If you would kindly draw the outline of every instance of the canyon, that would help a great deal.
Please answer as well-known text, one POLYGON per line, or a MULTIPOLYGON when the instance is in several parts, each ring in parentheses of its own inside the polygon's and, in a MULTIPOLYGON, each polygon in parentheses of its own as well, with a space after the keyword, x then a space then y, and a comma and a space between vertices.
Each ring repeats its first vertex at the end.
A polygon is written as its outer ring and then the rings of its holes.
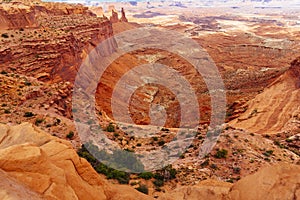
MULTIPOLYGON (((73 4, 36 1, 14 0, 0 2, 0 156, 0 199, 7 199, 132 199, 221 199, 227 200, 250 199, 300 199, 299 181, 300 147, 300 112, 299 108, 300 86, 300 30, 298 25, 299 13, 297 9, 289 13, 283 7, 278 14, 270 14, 272 9, 246 9, 230 7, 198 7, 194 4, 146 3, 142 2, 132 3, 119 2, 88 6, 73 4), (114 98, 114 91, 122 77, 140 66, 149 64, 164 65, 175 71, 189 83, 196 96, 198 108, 190 104, 189 117, 199 111, 199 121, 190 144, 182 150, 175 144, 170 154, 176 158, 171 167, 151 172, 148 178, 136 173, 126 173, 125 185, 121 185, 117 175, 124 177, 122 172, 112 171, 118 175, 104 174, 99 162, 83 149, 88 146, 78 128, 78 124, 86 129, 98 129, 120 149, 142 155, 154 151, 161 151, 179 135, 190 135, 180 129, 181 111, 181 102, 172 89, 158 84, 153 84, 147 76, 152 69, 144 68, 134 74, 137 79, 129 79, 130 85, 139 84, 140 78, 147 83, 135 89, 127 109, 133 122, 116 121, 112 106, 112 98, 120 108, 127 106, 120 95, 129 91, 123 90, 114 98), (113 60, 100 78, 95 76, 98 68, 92 68, 78 84, 90 90, 94 80, 98 80, 95 91, 95 118, 89 118, 87 113, 90 105, 86 104, 80 107, 74 107, 74 86, 81 68, 86 63, 91 64, 96 61, 91 55, 94 51, 98 57, 108 57, 119 53, 121 47, 119 38, 125 33, 136 33, 141 30, 140 40, 150 34, 149 27, 176 32, 196 42, 213 62, 223 82, 226 101, 224 119, 220 127, 211 127, 212 107, 212 93, 205 81, 207 77, 201 76, 190 62, 179 55, 162 48, 143 48, 125 53, 113 60), (209 135, 215 135, 215 143, 210 152, 201 157, 200 153, 208 142, 209 135), (151 113, 154 105, 165 111, 151 113), (135 131, 148 137, 134 136, 135 131), (175 171, 176 175, 170 179, 170 173, 175 171), (104 44, 99 51, 99 44, 104 44)), ((162 158, 155 157, 149 166, 162 162, 162 158)), ((170 44, 176 40, 171 35, 163 42, 170 44)), ((178 90, 185 90, 181 84, 175 84, 178 90)), ((75 99, 85 104, 84 94, 82 99, 75 99)), ((190 48, 183 46, 182 53, 190 48)), ((166 72, 160 68, 161 77, 166 72)), ((155 42, 159 36, 149 39, 155 42)))

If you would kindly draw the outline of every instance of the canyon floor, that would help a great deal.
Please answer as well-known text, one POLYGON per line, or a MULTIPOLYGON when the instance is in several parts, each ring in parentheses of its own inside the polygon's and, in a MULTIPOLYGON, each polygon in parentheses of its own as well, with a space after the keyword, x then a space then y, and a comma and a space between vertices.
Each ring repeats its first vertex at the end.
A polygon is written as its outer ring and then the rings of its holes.
MULTIPOLYGON (((199 5, 164 2, 142 3, 101 3, 97 6, 86 6, 74 4, 14 0, 0 2, 0 177, 0 199, 7 199, 163 199, 241 199, 300 199, 299 179, 300 149, 300 9, 253 7, 247 3, 236 6, 199 7, 199 5), (187 59, 164 48, 142 48, 122 54, 111 61, 101 77, 96 77, 99 71, 93 66, 86 74, 79 71, 86 63, 92 66, 98 60, 90 55, 97 49, 96 56, 105 57, 118 53, 121 47, 119 39, 125 33, 132 33, 136 30, 143 30, 141 35, 133 35, 142 41, 152 33, 147 28, 168 30, 170 34, 177 33, 196 42, 213 62, 224 85, 225 104, 224 119, 218 126, 212 127, 211 122, 213 110, 212 96, 215 91, 211 91, 205 76, 201 76, 187 59), (144 68, 132 74, 137 79, 128 79, 128 91, 123 88, 116 96, 114 91, 122 77, 129 74, 135 67, 154 63, 170 67, 186 80, 194 91, 199 106, 191 105, 186 109, 188 118, 200 111, 196 129, 191 132, 181 130, 180 97, 164 85, 151 83, 150 69, 144 68), (169 153, 174 162, 150 172, 132 173, 104 165, 90 149, 96 149, 105 157, 100 140, 105 141, 99 135, 89 136, 89 130, 98 130, 117 147, 125 152, 146 155, 153 151, 162 152, 171 144, 173 148, 169 153), (117 104, 117 113, 122 106, 128 109, 132 123, 115 119, 112 100, 117 104), (182 149, 181 143, 175 143, 174 138, 190 139, 190 143, 182 149), (77 87, 82 87, 87 90, 82 97, 74 99, 77 87), (95 95, 94 105, 85 102, 89 91, 95 95), (215 146, 201 157, 200 153, 209 142, 215 146), (130 106, 121 97, 126 94, 135 89, 130 98, 130 106), (153 104, 165 111, 151 114, 153 104), (142 87, 132 87, 144 80, 142 87), (80 107, 74 107, 74 102, 79 102, 80 107), (100 50, 97 45, 105 43, 100 50), (90 109, 95 117, 89 116, 90 109), (78 73, 82 78, 78 83, 78 73)), ((164 157, 155 156, 143 165, 151 167, 163 163, 164 157)), ((162 44, 171 44, 177 40, 170 35, 162 44)), ((121 153, 119 159, 137 159, 121 153)), ((174 85, 182 92, 184 87, 175 81, 174 85)), ((181 48, 189 52, 189 45, 181 48)), ((157 41, 159 35, 149 41, 157 41)), ((129 41, 128 46, 133 46, 133 42, 129 41)), ((164 72, 162 68, 160 72, 163 78, 164 72)))

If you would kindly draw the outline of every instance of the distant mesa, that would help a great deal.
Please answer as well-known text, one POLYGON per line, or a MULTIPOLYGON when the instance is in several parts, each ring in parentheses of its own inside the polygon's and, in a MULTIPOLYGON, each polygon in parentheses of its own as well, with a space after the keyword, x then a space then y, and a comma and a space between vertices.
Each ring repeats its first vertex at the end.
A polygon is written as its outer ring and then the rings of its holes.
POLYGON ((168 6, 173 6, 183 8, 187 8, 187 6, 186 6, 180 2, 175 2, 171 4, 168 6))
POLYGON ((132 16, 135 18, 151 18, 159 16, 165 16, 165 14, 157 12, 146 11, 146 12, 140 14, 136 14, 132 16))
POLYGON ((116 11, 115 6, 113 5, 109 5, 108 8, 108 12, 116 11))
POLYGON ((137 6, 137 1, 129 1, 130 5, 135 6, 137 6))

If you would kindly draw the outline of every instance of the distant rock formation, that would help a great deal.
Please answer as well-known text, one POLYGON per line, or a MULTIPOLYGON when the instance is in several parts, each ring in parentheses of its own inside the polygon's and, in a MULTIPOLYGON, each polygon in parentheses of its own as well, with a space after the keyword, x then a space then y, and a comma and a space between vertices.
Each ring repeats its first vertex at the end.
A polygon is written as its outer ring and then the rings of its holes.
POLYGON ((98 6, 99 7, 90 7, 89 9, 99 17, 103 17, 104 15, 104 11, 102 7, 98 6))
POLYGON ((112 12, 112 16, 110 18, 111 23, 115 23, 119 22, 118 13, 114 10, 110 11, 112 12))
POLYGON ((128 18, 127 20, 126 15, 123 7, 121 10, 122 15, 120 19, 121 22, 128 22, 128 18))
POLYGON ((111 16, 110 19, 111 23, 124 22, 128 22, 128 18, 127 20, 125 12, 124 8, 121 9, 121 17, 119 20, 118 12, 116 11, 114 6, 109 6, 109 12, 111 12, 111 16))
POLYGON ((113 5, 109 5, 108 8, 108 12, 116 11, 115 6, 113 5))

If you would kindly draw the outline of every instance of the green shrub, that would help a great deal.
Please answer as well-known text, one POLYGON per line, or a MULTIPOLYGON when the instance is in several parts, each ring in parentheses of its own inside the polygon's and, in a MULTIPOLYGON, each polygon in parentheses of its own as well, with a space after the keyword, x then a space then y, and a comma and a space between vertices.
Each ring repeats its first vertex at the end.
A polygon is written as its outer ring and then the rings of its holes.
POLYGON ((163 146, 165 143, 166 142, 162 140, 158 142, 159 147, 160 146, 163 146))
POLYGON ((153 184, 157 187, 162 187, 164 185, 164 181, 159 179, 160 180, 157 179, 153 181, 153 184))
POLYGON ((72 131, 70 131, 67 135, 66 137, 69 139, 72 139, 74 136, 74 132, 72 131))
POLYGON ((119 137, 119 134, 118 133, 114 133, 114 137, 117 137, 115 138, 119 137))
POLYGON ((242 169, 238 167, 234 167, 233 170, 233 171, 235 174, 239 174, 241 170, 242 169))
POLYGON ((148 195, 149 191, 148 192, 148 187, 145 185, 141 185, 137 188, 135 189, 138 190, 138 191, 148 195))
POLYGON ((273 154, 273 150, 267 150, 269 151, 265 151, 263 154, 264 156, 269 157, 273 154))
POLYGON ((4 111, 5 114, 10 114, 11 113, 10 110, 6 109, 4 111))
POLYGON ((161 131, 168 132, 169 132, 169 129, 167 128, 162 128, 161 131))
POLYGON ((130 173, 124 172, 128 169, 136 171, 143 171, 144 167, 140 161, 136 158, 134 154, 130 154, 121 150, 114 150, 112 155, 103 150, 99 150, 97 146, 96 146, 92 144, 88 143, 84 145, 83 145, 81 149, 79 149, 78 154, 81 157, 85 158, 92 166, 97 172, 103 174, 109 179, 116 179, 121 184, 129 184, 130 177, 130 173), (124 171, 120 171, 107 166, 108 165, 102 164, 105 162, 110 163, 110 165, 115 167, 113 168, 124 169, 124 171), (96 159, 93 155, 95 155, 97 158, 101 158, 101 162, 96 159), (87 149, 86 145, 90 151, 94 153, 91 155, 87 149))
POLYGON ((109 132, 115 132, 115 128, 113 124, 111 123, 106 127, 106 131, 109 132))
POLYGON ((221 158, 226 158, 228 153, 229 152, 225 149, 221 149, 220 151, 219 149, 215 155, 215 157, 220 159, 221 158))
POLYGON ((45 120, 43 119, 39 119, 39 118, 35 120, 35 125, 37 125, 37 126, 43 122, 45 120))
POLYGON ((153 173, 149 172, 142 172, 144 173, 140 173, 138 176, 138 177, 143 179, 148 180, 154 177, 153 173))
POLYGON ((31 82, 30 82, 26 80, 24 83, 25 86, 31 86, 31 82))
POLYGON ((35 115, 31 112, 25 112, 24 117, 29 117, 27 118, 32 117, 35 115))
POLYGON ((4 33, 0 36, 4 38, 9 38, 9 35, 6 33, 4 33))
POLYGON ((1 74, 4 75, 9 74, 5 71, 3 70, 2 69, 1 74))

